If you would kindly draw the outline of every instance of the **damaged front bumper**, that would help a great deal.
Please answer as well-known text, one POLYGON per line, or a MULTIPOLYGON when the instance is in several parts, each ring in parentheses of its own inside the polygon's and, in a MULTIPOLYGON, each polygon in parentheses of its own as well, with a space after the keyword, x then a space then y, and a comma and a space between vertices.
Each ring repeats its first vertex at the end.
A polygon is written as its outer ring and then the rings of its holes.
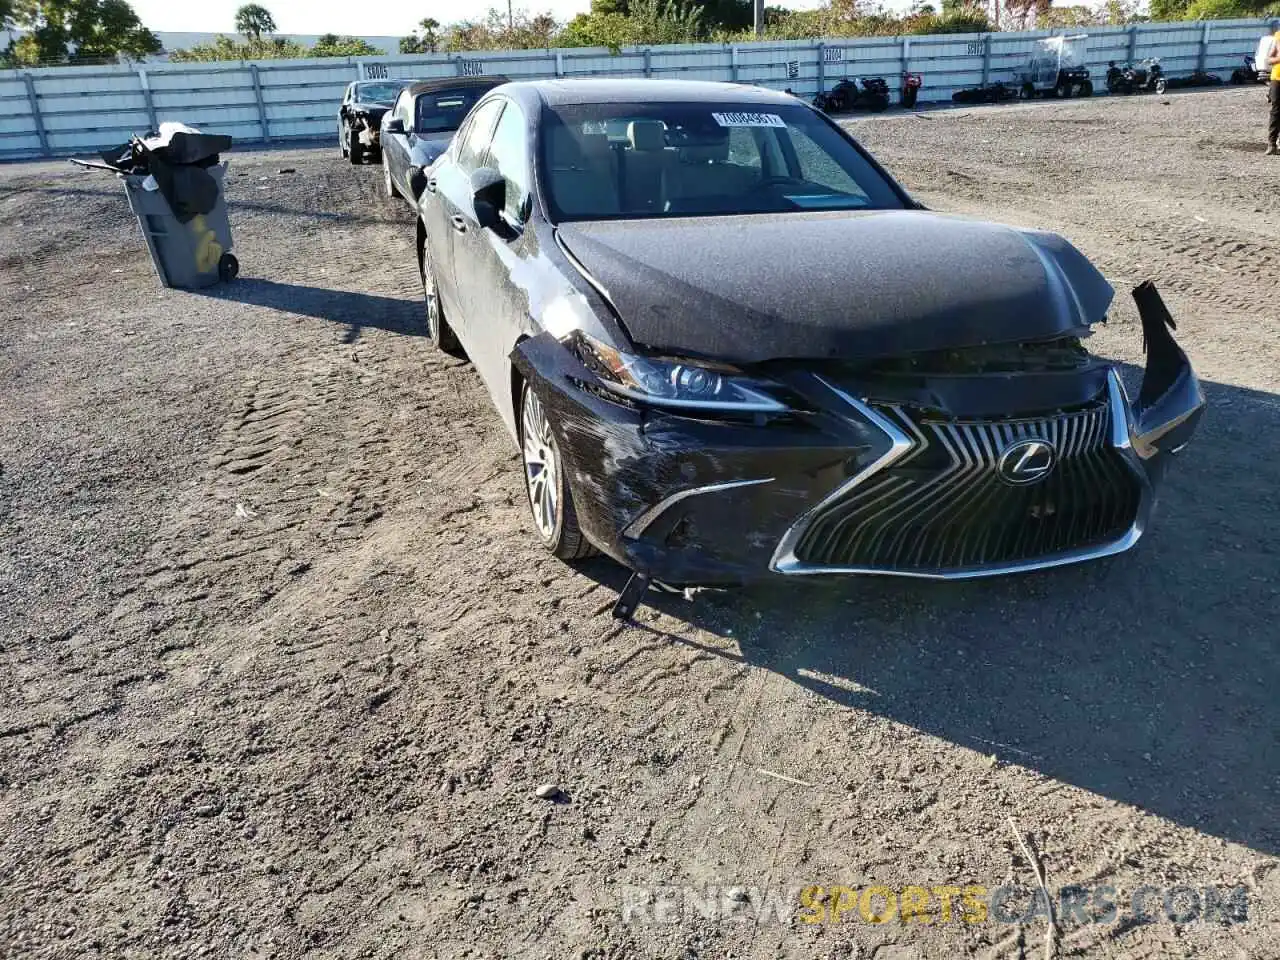
POLYGON ((548 408, 583 532, 603 551, 639 574, 674 585, 731 585, 782 575, 872 574, 959 579, 1026 571, 1096 558, 1129 550, 1145 531, 1166 461, 1189 441, 1205 406, 1199 382, 1171 332, 1173 322, 1153 286, 1146 283, 1134 292, 1142 321, 1148 364, 1136 403, 1130 400, 1117 370, 1101 364, 1070 386, 1079 403, 1061 404, 1061 383, 1020 398, 1009 392, 1009 378, 991 378, 992 398, 952 416, 876 396, 874 385, 840 382, 814 372, 800 372, 786 385, 805 401, 794 415, 746 420, 697 420, 648 407, 620 404, 561 342, 546 334, 521 342, 511 359, 548 408))
POLYGON ((361 114, 355 114, 351 121, 354 134, 363 147, 377 149, 380 145, 380 119, 361 114))

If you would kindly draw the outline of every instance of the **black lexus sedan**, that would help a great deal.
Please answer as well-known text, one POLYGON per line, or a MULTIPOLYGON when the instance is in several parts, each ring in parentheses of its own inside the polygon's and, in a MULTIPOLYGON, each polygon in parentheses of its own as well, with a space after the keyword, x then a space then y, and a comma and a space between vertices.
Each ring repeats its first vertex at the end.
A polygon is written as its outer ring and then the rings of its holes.
POLYGON ((430 334, 438 346, 470 356, 522 457, 533 523, 547 548, 564 559, 602 550, 646 579, 677 585, 737 584, 772 576, 870 574, 964 579, 1048 567, 1119 553, 1133 547, 1147 527, 1161 471, 1194 431, 1204 403, 1199 381, 1170 333, 1174 323, 1150 283, 1135 290, 1146 346, 1146 371, 1136 398, 1129 396, 1116 365, 1087 351, 1084 339, 1110 308, 1114 290, 1084 256, 1058 235, 925 211, 839 126, 793 97, 737 85, 645 80, 561 80, 505 84, 481 99, 430 174, 419 205, 418 247, 430 334))
POLYGON ((380 152, 380 127, 383 116, 390 109, 406 82, 397 80, 375 80, 351 83, 347 87, 339 110, 338 123, 338 138, 342 156, 355 165, 363 164, 367 158, 376 160, 380 152))
POLYGON ((425 180, 423 172, 444 152, 457 129, 476 102, 490 90, 508 81, 502 75, 442 78, 414 83, 403 90, 391 111, 384 117, 382 130, 384 182, 387 195, 393 198, 398 195, 413 202, 421 194, 425 180))

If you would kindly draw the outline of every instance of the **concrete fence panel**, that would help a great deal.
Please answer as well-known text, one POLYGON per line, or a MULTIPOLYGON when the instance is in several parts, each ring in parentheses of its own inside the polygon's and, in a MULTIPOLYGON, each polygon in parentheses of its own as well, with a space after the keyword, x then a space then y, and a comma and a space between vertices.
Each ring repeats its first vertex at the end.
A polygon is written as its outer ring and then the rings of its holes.
MULTIPOLYGON (((1010 33, 861 38, 654 46, 650 48, 533 50, 226 63, 174 63, 0 71, 0 160, 94 152, 155 128, 160 121, 179 120, 244 141, 257 142, 334 136, 338 103, 347 82, 375 78, 420 79, 500 73, 514 79, 564 77, 639 77, 730 81, 790 90, 807 100, 844 78, 882 76, 896 94, 903 71, 924 74, 920 102, 948 101, 956 90, 992 82, 1016 83, 1020 69, 1048 30, 1010 33)), ((1227 79, 1264 33, 1280 28, 1280 20, 1234 20, 1228 21, 1145 24, 1074 31, 1088 34, 1084 56, 1098 91, 1104 90, 1107 63, 1158 57, 1170 78, 1205 70, 1227 79)))

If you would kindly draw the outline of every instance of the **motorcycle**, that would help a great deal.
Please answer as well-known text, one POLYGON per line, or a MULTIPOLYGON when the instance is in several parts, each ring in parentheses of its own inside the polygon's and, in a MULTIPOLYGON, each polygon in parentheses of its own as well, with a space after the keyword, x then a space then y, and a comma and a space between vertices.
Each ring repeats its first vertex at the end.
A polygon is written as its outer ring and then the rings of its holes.
POLYGON ((1147 92, 1164 93, 1167 88, 1167 81, 1157 58, 1147 58, 1134 65, 1118 66, 1113 60, 1109 63, 1106 79, 1108 91, 1113 94, 1129 94, 1147 92))
POLYGON ((915 106, 923 80, 922 74, 908 72, 903 74, 901 94, 901 102, 904 107, 909 109, 915 106))
POLYGON ((1019 95, 1018 91, 1002 82, 998 82, 987 85, 963 89, 956 92, 952 95, 953 102, 960 104, 984 104, 997 103, 1016 99, 1019 95))
POLYGON ((1267 73, 1258 70, 1255 58, 1247 54, 1243 59, 1243 66, 1236 67, 1231 74, 1230 83, 1234 85, 1254 84, 1266 82, 1269 78, 1267 73))
POLYGON ((882 77, 872 77, 859 80, 844 79, 836 83, 830 92, 819 92, 813 101, 813 105, 824 112, 832 113, 858 109, 881 111, 889 106, 890 96, 887 84, 882 77))

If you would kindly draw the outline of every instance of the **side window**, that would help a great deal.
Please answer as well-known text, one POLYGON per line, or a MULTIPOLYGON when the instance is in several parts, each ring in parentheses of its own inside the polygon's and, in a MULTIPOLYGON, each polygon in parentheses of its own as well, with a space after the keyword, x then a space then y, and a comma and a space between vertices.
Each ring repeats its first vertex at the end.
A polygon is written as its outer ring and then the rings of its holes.
POLYGON ((344 93, 343 103, 346 104, 351 102, 353 85, 348 85, 344 93))
POLYGON ((465 134, 465 138, 460 144, 457 156, 457 162, 460 168, 469 174, 481 165, 480 161, 488 149, 496 123, 504 105, 504 100, 494 99, 484 103, 477 107, 470 119, 465 134))
POLYGON ((506 181, 504 211, 513 222, 522 222, 525 218, 525 203, 529 194, 530 168, 525 120, 523 114, 515 104, 507 102, 495 129, 489 153, 488 165, 497 170, 506 181))

